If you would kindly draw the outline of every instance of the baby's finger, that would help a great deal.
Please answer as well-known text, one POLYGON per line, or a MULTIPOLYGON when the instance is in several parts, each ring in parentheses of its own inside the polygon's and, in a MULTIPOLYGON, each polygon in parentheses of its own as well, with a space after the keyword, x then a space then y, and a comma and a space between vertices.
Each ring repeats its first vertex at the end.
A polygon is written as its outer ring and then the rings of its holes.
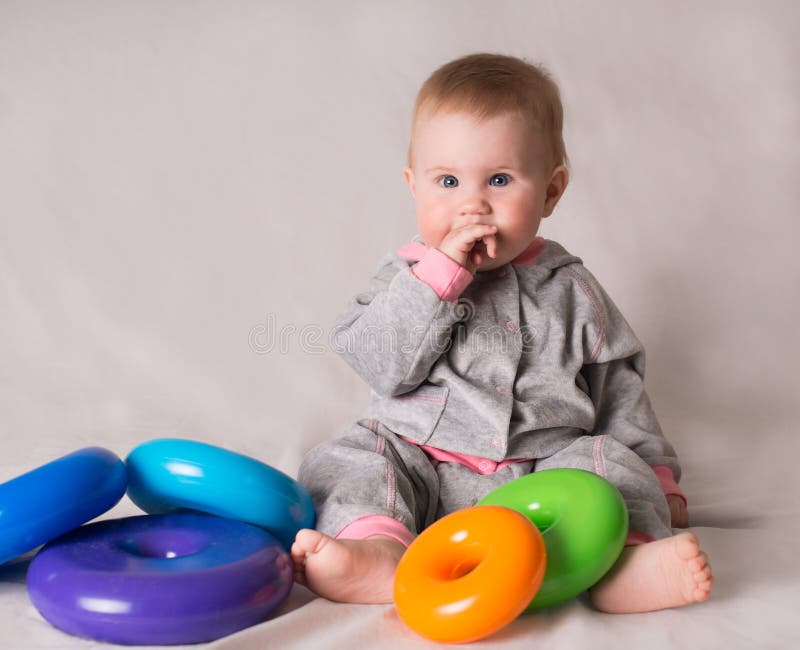
POLYGON ((486 247, 488 256, 494 259, 496 256, 496 251, 497 247, 496 236, 492 235, 484 236, 483 240, 486 247))
POLYGON ((483 224, 470 224, 459 229, 458 234, 460 243, 470 248, 473 247, 476 242, 486 237, 491 236, 497 231, 496 226, 483 224))

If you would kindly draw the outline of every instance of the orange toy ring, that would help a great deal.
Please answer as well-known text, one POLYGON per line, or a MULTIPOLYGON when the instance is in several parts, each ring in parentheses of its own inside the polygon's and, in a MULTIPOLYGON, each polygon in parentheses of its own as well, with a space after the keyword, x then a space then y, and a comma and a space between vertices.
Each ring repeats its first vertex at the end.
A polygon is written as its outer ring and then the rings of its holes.
POLYGON ((454 512, 431 525, 416 538, 402 557, 396 570, 394 586, 394 600, 399 617, 417 633, 434 641, 454 643, 471 642, 492 634, 516 618, 532 600, 541 585, 546 568, 544 540, 538 529, 522 514, 503 506, 476 506, 454 512))

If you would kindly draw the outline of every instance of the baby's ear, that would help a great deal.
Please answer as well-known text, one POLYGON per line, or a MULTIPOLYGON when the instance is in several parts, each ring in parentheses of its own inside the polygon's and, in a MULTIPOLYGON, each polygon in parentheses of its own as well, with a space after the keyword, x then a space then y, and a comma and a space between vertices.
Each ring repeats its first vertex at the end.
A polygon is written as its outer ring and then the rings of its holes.
POLYGON ((545 218, 551 215, 556 205, 563 195, 569 182, 569 173, 568 168, 564 165, 560 165, 553 170, 546 191, 546 197, 544 213, 541 218, 545 218))
POLYGON ((404 178, 410 189, 413 197, 415 195, 415 178, 414 173, 411 167, 406 167, 403 172, 404 178))

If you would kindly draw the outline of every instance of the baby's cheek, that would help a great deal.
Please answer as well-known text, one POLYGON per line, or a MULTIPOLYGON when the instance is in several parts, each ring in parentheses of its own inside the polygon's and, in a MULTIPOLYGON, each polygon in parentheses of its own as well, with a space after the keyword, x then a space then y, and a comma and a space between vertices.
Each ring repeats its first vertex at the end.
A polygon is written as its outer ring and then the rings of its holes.
POLYGON ((420 222, 420 234, 428 247, 437 247, 449 232, 449 225, 443 220, 428 219, 420 222))

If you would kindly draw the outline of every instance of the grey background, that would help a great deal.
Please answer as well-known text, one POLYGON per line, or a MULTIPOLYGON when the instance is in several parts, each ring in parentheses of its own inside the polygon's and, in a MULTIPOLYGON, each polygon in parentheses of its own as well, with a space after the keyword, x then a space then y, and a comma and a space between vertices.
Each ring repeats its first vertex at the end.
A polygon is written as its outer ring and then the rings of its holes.
MULTIPOLYGON (((369 388, 328 348, 328 330, 348 299, 363 288, 381 256, 415 234, 414 204, 402 178, 414 96, 433 68, 467 52, 495 50, 546 64, 561 86, 572 175, 565 197, 539 232, 577 254, 605 286, 647 348, 646 386, 664 429, 681 456, 693 525, 711 553, 718 585, 713 599, 702 606, 653 615, 624 633, 633 641, 638 630, 693 634, 709 621, 738 621, 729 643, 746 642, 754 617, 775 616, 770 634, 794 634, 780 612, 798 593, 787 585, 784 538, 797 533, 797 433, 798 211, 798 4, 793 2, 470 1, 344 2, 0 2, 0 482, 81 446, 104 445, 122 456, 149 438, 178 435, 246 452, 293 475, 307 448, 344 430, 366 403, 369 388), (744 579, 741 553, 752 553, 751 539, 772 561, 744 579), (760 583, 764 611, 741 599, 760 583)), ((386 623, 396 643, 416 647, 414 638, 385 622, 392 609, 353 608, 316 601, 220 644, 309 643, 356 646, 386 623)), ((26 601, 22 570, 0 569, 0 619, 16 620, 17 640, 0 639, 0 645, 52 647, 88 645, 49 629, 26 601)), ((539 638, 581 640, 593 621, 603 630, 638 617, 599 617, 583 604, 539 638)), ((526 624, 518 622, 493 643, 515 647, 526 624)), ((135 513, 126 499, 109 516, 135 513)), ((614 632, 587 637, 614 645, 614 632)))

